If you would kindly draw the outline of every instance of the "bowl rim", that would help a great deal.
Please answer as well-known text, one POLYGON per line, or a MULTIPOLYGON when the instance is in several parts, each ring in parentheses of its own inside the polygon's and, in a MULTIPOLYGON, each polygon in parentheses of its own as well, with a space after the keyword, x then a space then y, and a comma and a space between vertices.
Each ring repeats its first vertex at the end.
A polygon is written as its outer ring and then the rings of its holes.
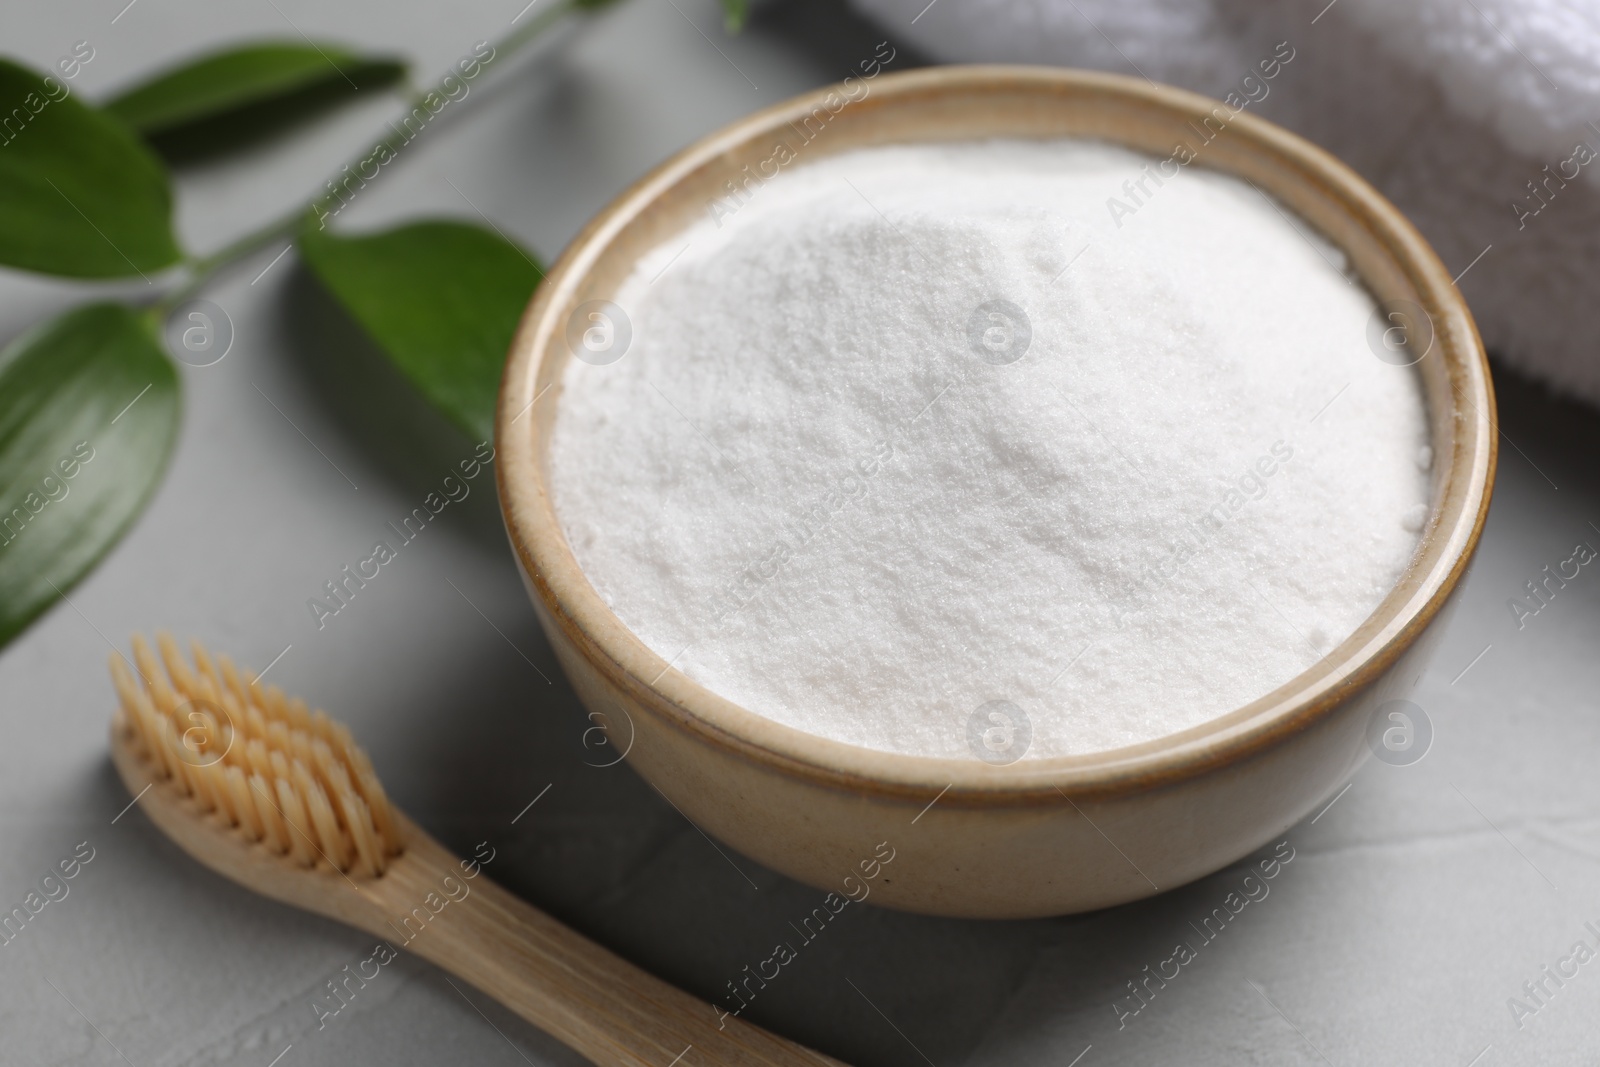
MULTIPOLYGON (((597 214, 569 244, 534 294, 517 330, 503 374, 495 423, 496 473, 502 513, 514 551, 545 625, 554 625, 605 679, 671 728, 734 757, 828 789, 922 804, 930 798, 959 806, 1058 804, 1070 796, 1106 797, 1169 786, 1249 758, 1313 726, 1383 676, 1435 618, 1461 580, 1484 527, 1497 459, 1495 402, 1486 356, 1466 304, 1437 255, 1399 210, 1342 162, 1304 139, 1240 109, 1227 126, 1331 196, 1377 237, 1432 316, 1451 395, 1456 450, 1411 567, 1355 633, 1290 681, 1253 702, 1186 730, 1118 749, 993 765, 974 759, 923 756, 869 749, 800 731, 743 708, 689 678, 648 647, 615 615, 578 566, 554 512, 539 452, 539 402, 557 383, 535 390, 546 355, 565 341, 565 317, 583 293, 583 280, 613 240, 669 190, 702 167, 814 111, 839 85, 827 85, 748 115, 698 140, 648 172, 597 214), (1432 548, 1434 559, 1424 568, 1415 561, 1432 548)), ((877 109, 945 93, 1071 94, 1085 107, 1108 101, 1198 118, 1210 114, 1220 102, 1179 88, 1113 74, 1058 67, 974 65, 933 67, 879 76, 869 94, 877 109)))

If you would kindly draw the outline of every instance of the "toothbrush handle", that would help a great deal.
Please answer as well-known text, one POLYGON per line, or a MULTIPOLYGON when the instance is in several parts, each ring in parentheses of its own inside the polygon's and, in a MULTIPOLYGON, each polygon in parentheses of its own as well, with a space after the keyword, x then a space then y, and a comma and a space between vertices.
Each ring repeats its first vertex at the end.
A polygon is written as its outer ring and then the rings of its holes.
POLYGON ((367 916, 361 926, 404 947, 473 985, 601 1067, 699 1067, 710 1064, 744 1067, 845 1067, 838 1062, 729 1015, 659 979, 586 938, 480 875, 468 879, 459 860, 420 830, 411 825, 406 851, 364 894, 384 917, 367 916))

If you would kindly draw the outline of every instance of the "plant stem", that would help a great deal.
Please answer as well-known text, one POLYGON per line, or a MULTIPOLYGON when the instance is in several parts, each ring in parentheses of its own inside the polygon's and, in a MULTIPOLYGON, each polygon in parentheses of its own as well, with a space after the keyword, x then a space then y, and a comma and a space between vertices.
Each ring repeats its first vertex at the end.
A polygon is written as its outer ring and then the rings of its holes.
MULTIPOLYGON (((147 314, 160 319, 202 289, 220 269, 275 241, 292 236, 321 209, 335 199, 333 192, 323 192, 256 229, 245 234, 210 254, 189 259, 187 277, 183 283, 151 305, 147 314)), ((539 37, 571 11, 600 6, 591 0, 554 0, 521 28, 513 30, 492 44, 490 63, 512 55, 539 37)), ((406 143, 390 124, 387 132, 337 170, 325 185, 330 187, 342 176, 384 150, 398 158, 398 148, 406 143)), ((464 79, 453 69, 430 88, 414 92, 407 100, 409 110, 426 109, 429 99, 450 98, 446 80, 454 79, 459 85, 464 79)))

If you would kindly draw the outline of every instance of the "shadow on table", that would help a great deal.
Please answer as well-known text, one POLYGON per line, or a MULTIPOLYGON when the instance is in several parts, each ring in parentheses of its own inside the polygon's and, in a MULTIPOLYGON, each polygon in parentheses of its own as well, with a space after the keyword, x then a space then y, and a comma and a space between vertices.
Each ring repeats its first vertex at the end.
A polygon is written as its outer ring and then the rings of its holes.
MULTIPOLYGON (((297 264, 283 293, 281 314, 274 317, 286 334, 284 348, 295 362, 294 370, 307 382, 307 394, 328 416, 325 421, 350 440, 405 500, 419 501, 437 489, 444 476, 456 472, 458 462, 473 455, 476 444, 436 411, 395 367, 370 338, 303 267, 297 264)), ((452 524, 486 550, 504 554, 506 541, 496 498, 489 482, 479 481, 488 491, 472 493, 452 509, 452 524)))

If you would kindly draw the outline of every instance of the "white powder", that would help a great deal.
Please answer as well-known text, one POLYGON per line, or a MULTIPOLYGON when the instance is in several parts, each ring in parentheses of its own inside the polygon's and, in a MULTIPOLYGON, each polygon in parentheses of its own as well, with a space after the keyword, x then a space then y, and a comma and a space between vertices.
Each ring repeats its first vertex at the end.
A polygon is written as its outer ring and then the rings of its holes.
POLYGON ((992 142, 868 149, 794 166, 649 254, 616 299, 632 326, 625 356, 604 366, 573 359, 564 375, 550 463, 556 509, 579 562, 602 597, 647 645, 698 682, 757 713, 810 732, 875 749, 970 758, 969 721, 989 701, 1009 701, 1031 724, 1030 758, 1107 749, 1156 738, 1230 711, 1286 683, 1350 634, 1390 590, 1412 557, 1430 498, 1425 408, 1415 371, 1380 361, 1368 345, 1374 300, 1344 275, 1344 256, 1242 181, 1191 166, 1161 185, 1125 188, 1151 159, 1095 142, 992 142), (1134 209, 1113 222, 1109 196, 1134 209))

